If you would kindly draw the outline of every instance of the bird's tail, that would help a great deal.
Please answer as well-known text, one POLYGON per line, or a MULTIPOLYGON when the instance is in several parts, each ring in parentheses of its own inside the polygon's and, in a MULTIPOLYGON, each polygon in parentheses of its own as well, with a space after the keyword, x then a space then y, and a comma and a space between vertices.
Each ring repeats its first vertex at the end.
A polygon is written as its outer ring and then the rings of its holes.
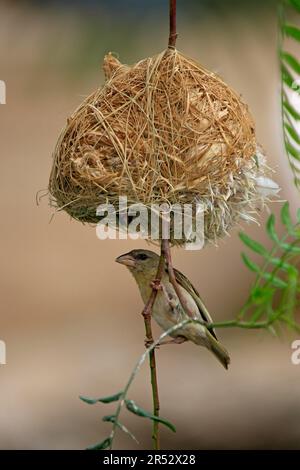
POLYGON ((213 353, 225 368, 228 369, 228 366, 230 362, 230 357, 227 351, 223 345, 217 340, 213 337, 209 331, 207 331, 206 336, 207 334, 208 343, 208 347, 213 353))

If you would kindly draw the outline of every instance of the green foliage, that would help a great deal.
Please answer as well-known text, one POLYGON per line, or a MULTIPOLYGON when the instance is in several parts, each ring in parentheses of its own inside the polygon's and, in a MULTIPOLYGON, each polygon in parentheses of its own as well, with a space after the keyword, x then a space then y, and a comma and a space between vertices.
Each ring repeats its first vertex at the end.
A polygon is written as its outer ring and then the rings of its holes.
POLYGON ((87 397, 82 396, 78 397, 84 402, 88 404, 95 404, 98 402, 105 403, 109 403, 117 401, 122 397, 123 393, 124 392, 120 392, 111 396, 101 398, 97 398, 95 399, 87 397))
POLYGON ((176 428, 175 427, 172 423, 165 419, 158 416, 156 416, 148 412, 137 405, 136 404, 133 400, 125 400, 126 406, 127 409, 131 412, 141 417, 145 417, 163 424, 174 432, 176 432, 176 428))
POLYGON ((112 431, 109 436, 99 443, 98 443, 87 448, 87 450, 98 450, 111 449, 113 442, 116 428, 118 428, 130 437, 136 442, 138 442, 136 438, 124 424, 120 422, 119 417, 124 403, 128 411, 140 417, 146 418, 160 423, 164 425, 174 432, 176 432, 175 426, 169 421, 161 417, 156 416, 137 405, 134 401, 126 398, 129 387, 137 371, 134 371, 132 376, 123 391, 108 397, 94 399, 80 396, 79 398, 87 404, 95 404, 99 402, 107 404, 114 402, 119 402, 115 413, 110 415, 105 415, 102 419, 102 421, 109 423, 113 425, 112 431))
POLYGON ((111 439, 110 437, 103 440, 103 441, 97 444, 91 446, 86 449, 88 450, 101 450, 108 449, 111 445, 111 439))
POLYGON ((247 300, 238 317, 238 322, 236 326, 244 326, 245 322, 251 327, 259 326, 270 327, 278 326, 281 322, 299 331, 300 327, 295 318, 296 310, 300 303, 300 278, 298 266, 300 251, 300 222, 299 213, 297 221, 294 225, 290 214, 288 201, 281 208, 281 221, 285 229, 285 234, 281 237, 277 234, 274 213, 269 216, 266 226, 266 232, 274 244, 270 250, 252 239, 247 235, 241 232, 240 237, 244 244, 253 252, 261 256, 262 261, 259 265, 243 252, 242 258, 247 268, 256 273, 256 278, 247 300))
MULTIPOLYGON (((280 237, 277 231, 275 215, 271 214, 266 223, 266 233, 273 243, 270 250, 261 243, 253 239, 244 233, 240 233, 240 237, 245 246, 255 255, 261 257, 258 262, 252 260, 248 254, 242 252, 242 258, 246 267, 256 275, 247 300, 236 318, 229 320, 205 326, 209 328, 220 328, 233 327, 251 329, 267 329, 276 334, 280 325, 284 324, 294 330, 300 331, 300 326, 295 318, 297 309, 300 305, 300 276, 298 267, 300 259, 300 208, 297 213, 297 221, 293 222, 290 212, 288 201, 281 208, 280 218, 284 229, 284 234, 280 237)), ((102 420, 112 425, 111 434, 101 442, 88 448, 92 450, 112 449, 116 430, 119 429, 137 442, 135 437, 120 420, 121 411, 125 407, 130 412, 137 416, 161 423, 176 433, 176 427, 169 421, 143 409, 127 396, 133 382, 142 365, 153 349, 168 336, 190 323, 194 322, 203 324, 203 321, 187 318, 163 333, 143 354, 139 359, 130 376, 127 383, 122 391, 108 397, 96 398, 80 397, 81 400, 88 404, 103 403, 107 404, 117 402, 116 411, 112 414, 103 416, 102 420)))
POLYGON ((282 119, 285 148, 294 177, 294 182, 297 188, 300 189, 300 152, 296 145, 300 145, 300 136, 297 127, 300 120, 300 112, 295 107, 291 100, 291 93, 296 92, 300 93, 300 81, 298 81, 300 77, 300 62, 296 57, 284 49, 285 38, 290 38, 300 44, 300 29, 296 26, 288 23, 286 19, 286 14, 288 9, 295 11, 300 16, 300 0, 286 0, 281 2, 279 12, 280 41, 279 46, 279 55, 281 66, 281 91, 282 119))
POLYGON ((289 4, 296 10, 300 13, 300 0, 287 0, 288 5, 289 4))

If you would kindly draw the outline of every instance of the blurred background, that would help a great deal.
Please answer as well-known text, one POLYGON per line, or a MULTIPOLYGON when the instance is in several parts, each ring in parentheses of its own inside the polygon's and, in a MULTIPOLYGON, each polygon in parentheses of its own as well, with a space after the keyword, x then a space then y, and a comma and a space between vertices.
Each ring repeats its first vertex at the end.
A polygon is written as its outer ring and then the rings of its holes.
MULTIPOLYGON (((1 199, 1 303, 0 338, 7 344, 7 365, 0 367, 0 448, 5 449, 80 449, 101 440, 109 434, 110 426, 101 422, 101 417, 114 410, 110 405, 88 406, 78 399, 78 395, 103 396, 120 391, 143 348, 144 330, 141 315, 142 303, 133 280, 128 272, 113 261, 117 256, 136 247, 147 247, 143 241, 98 241, 94 228, 71 220, 64 212, 53 215, 46 196, 37 206, 36 193, 47 188, 53 148, 66 119, 85 97, 103 82, 101 64, 103 55, 109 51, 117 52, 124 63, 132 63, 166 48, 168 33, 168 0, 1 1, 0 5, 0 77, 7 85, 7 105, 0 105, 1 199)), ((263 332, 231 330, 220 330, 219 335, 232 355, 230 371, 225 372, 208 352, 189 344, 161 348, 157 354, 162 416, 171 420, 177 427, 177 434, 161 429, 163 447, 169 449, 300 448, 300 366, 291 365, 291 334, 279 340, 263 332)), ((178 48, 221 76, 245 98, 256 120, 258 139, 266 150, 270 164, 276 171, 275 178, 282 187, 281 198, 290 200, 292 211, 300 204, 282 146, 279 97, 280 86, 276 50, 277 36, 276 1, 178 0, 178 48)), ((203 296, 215 320, 232 318, 243 304, 253 278, 241 262, 240 253, 243 248, 235 230, 219 247, 197 252, 174 250, 174 264, 188 275, 203 296)), ((151 423, 124 412, 123 421, 140 439, 139 447, 120 432, 116 442, 117 448, 151 448, 151 423)), ((138 377, 130 394, 143 408, 151 409, 149 370, 146 364, 138 377)), ((268 244, 264 231, 265 213, 258 224, 246 227, 248 234, 268 244)), ((279 204, 274 203, 271 209, 278 213, 279 204)))

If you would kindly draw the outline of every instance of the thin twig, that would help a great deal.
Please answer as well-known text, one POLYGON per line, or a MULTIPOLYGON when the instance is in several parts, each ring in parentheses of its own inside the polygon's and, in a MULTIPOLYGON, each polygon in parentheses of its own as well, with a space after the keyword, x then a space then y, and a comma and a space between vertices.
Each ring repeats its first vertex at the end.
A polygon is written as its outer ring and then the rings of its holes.
POLYGON ((137 362, 123 390, 122 395, 120 400, 115 414, 115 418, 110 436, 110 444, 109 449, 112 450, 114 439, 116 434, 117 426, 121 412, 123 408, 128 395, 129 390, 135 378, 148 355, 150 356, 155 350, 156 347, 160 345, 166 337, 174 333, 183 327, 192 322, 192 319, 186 319, 173 326, 169 329, 161 334, 157 340, 153 341, 152 345, 151 345, 146 349, 137 362))
MULTIPOLYGON (((114 439, 117 426, 116 422, 119 422, 119 418, 124 405, 127 398, 128 392, 132 384, 147 356, 154 352, 156 347, 160 345, 166 337, 175 333, 176 331, 181 329, 189 324, 194 323, 204 325, 209 329, 212 328, 216 329, 221 328, 233 327, 249 329, 266 329, 272 325, 275 321, 275 319, 262 322, 246 322, 235 319, 214 323, 208 325, 204 322, 200 320, 195 320, 188 318, 175 325, 160 335, 161 336, 150 345, 142 355, 137 362, 125 386, 115 414, 115 420, 113 423, 113 427, 110 436, 110 449, 112 449, 114 439)), ((300 331, 300 327, 292 321, 287 319, 283 319, 290 325, 300 331)))
MULTIPOLYGON (((151 379, 153 406, 153 414, 158 417, 160 409, 158 386, 155 353, 155 348, 150 350, 149 356, 151 379)), ((153 288, 151 295, 142 312, 144 319, 145 328, 147 343, 152 344, 153 342, 153 337, 151 323, 152 310, 157 294, 157 289, 153 288)), ((175 48, 177 36, 176 27, 176 0, 169 0, 170 31, 168 45, 169 48, 175 48)), ((164 248, 164 239, 161 244, 161 252, 159 264, 156 277, 156 281, 160 281, 162 277, 165 261, 165 259, 169 267, 171 264, 170 255, 168 259, 168 263, 166 255, 167 251, 164 248)), ((153 443, 153 447, 156 451, 160 449, 159 430, 159 422, 153 421, 152 439, 153 443)))
MULTIPOLYGON (((155 349, 152 349, 149 354, 150 369, 151 379, 152 393, 153 405, 153 414, 158 417, 160 408, 158 387, 155 352, 155 349)), ((142 312, 144 320, 147 343, 152 345, 153 341, 153 337, 151 323, 152 310, 157 294, 157 289, 153 288, 151 295, 149 299, 142 312)), ((153 421, 152 439, 153 443, 153 447, 156 451, 160 449, 159 432, 159 424, 157 421, 153 421)), ((162 277, 164 265, 164 257, 162 252, 161 254, 159 264, 156 276, 156 280, 159 282, 162 277)))
POLYGON ((168 46, 168 48, 174 49, 176 45, 177 34, 176 27, 176 0, 169 0, 169 5, 170 25, 168 46))

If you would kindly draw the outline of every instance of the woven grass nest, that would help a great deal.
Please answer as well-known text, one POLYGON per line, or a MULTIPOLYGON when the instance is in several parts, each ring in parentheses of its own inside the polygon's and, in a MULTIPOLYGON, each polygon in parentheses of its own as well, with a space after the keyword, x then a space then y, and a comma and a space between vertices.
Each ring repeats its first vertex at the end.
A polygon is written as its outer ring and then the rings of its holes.
MULTIPOLYGON (((127 196, 129 204, 135 203, 154 204, 194 203, 200 200, 205 206, 205 242, 213 242, 228 233, 229 229, 241 219, 253 219, 270 192, 263 187, 270 186, 264 158, 256 143, 253 119, 242 99, 216 75, 174 49, 169 49, 153 57, 145 59, 130 67, 122 64, 109 53, 104 60, 105 84, 89 96, 70 117, 57 143, 49 186, 52 204, 66 211, 74 218, 83 222, 95 223, 99 221, 95 211, 98 205, 104 203, 117 204, 119 196, 127 196)), ((170 240, 178 245, 186 240, 170 240)))

